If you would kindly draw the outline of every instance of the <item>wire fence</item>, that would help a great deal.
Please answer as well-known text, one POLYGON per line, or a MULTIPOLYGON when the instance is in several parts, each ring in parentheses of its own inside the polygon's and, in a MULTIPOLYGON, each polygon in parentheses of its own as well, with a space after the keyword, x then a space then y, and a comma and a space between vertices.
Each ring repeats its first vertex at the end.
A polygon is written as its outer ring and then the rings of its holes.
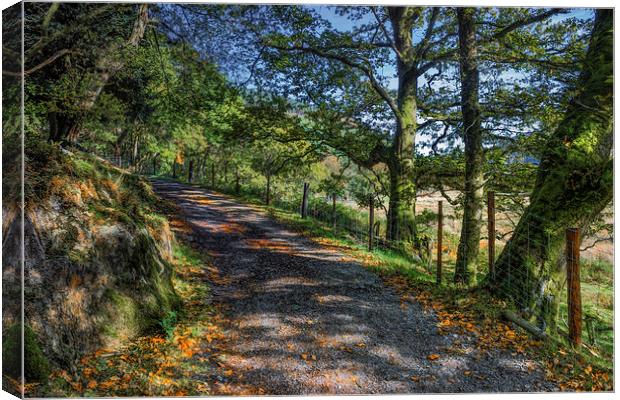
MULTIPOLYGON (((611 282, 585 282, 585 298, 580 273, 580 245, 579 228, 558 226, 554 222, 532 213, 524 214, 527 204, 522 193, 490 193, 485 202, 486 212, 481 213, 472 229, 468 229, 462 208, 442 200, 433 205, 427 202, 416 211, 416 238, 408 241, 389 238, 386 211, 374 206, 343 205, 343 199, 332 196, 314 196, 308 192, 304 210, 303 193, 290 202, 275 198, 273 206, 290 211, 321 222, 332 229, 335 235, 343 235, 371 249, 398 251, 429 272, 434 272, 439 283, 452 284, 456 271, 458 254, 461 252, 460 263, 474 267, 477 281, 486 283, 497 296, 508 300, 508 305, 522 318, 544 334, 551 332, 567 339, 573 344, 586 346, 594 354, 606 358, 613 350, 613 320, 600 315, 601 305, 597 301, 596 292, 613 290, 611 282), (474 261, 467 260, 471 251, 466 247, 473 245, 480 249, 474 261), (480 232, 476 242, 460 237, 476 231, 480 232), (582 340, 582 329, 586 339, 582 340)), ((613 311, 613 294, 610 306, 610 316, 613 311)), ((402 220, 401 227, 411 222, 402 220)))
MULTIPOLYGON (((583 345, 602 357, 610 357, 613 353, 613 265, 610 274, 592 280, 592 270, 580 275, 580 247, 582 238, 574 227, 557 226, 551 221, 530 212, 526 214, 528 199, 525 193, 489 193, 484 203, 485 210, 468 223, 458 202, 445 200, 444 196, 419 196, 415 210, 415 224, 410 218, 397 221, 402 231, 389 233, 387 210, 371 197, 366 204, 360 205, 342 196, 313 193, 306 184, 295 193, 273 193, 270 200, 271 206, 320 222, 336 236, 345 237, 372 250, 394 251, 409 259, 414 267, 421 268, 429 275, 434 275, 438 284, 453 284, 459 265, 473 268, 473 281, 484 283, 500 297, 508 300, 509 307, 541 332, 554 332, 576 345, 583 345), (471 253, 469 246, 476 246, 480 251, 471 253), (557 321, 554 326, 548 326, 549 321, 557 321), (469 235, 476 235, 471 241, 469 235)), ((202 177, 212 188, 239 195, 239 185, 212 182, 206 177, 202 177)), ((259 188, 244 186, 243 194, 265 199, 265 192, 259 188)), ((105 159, 120 166, 129 165, 131 161, 110 155, 105 159)))

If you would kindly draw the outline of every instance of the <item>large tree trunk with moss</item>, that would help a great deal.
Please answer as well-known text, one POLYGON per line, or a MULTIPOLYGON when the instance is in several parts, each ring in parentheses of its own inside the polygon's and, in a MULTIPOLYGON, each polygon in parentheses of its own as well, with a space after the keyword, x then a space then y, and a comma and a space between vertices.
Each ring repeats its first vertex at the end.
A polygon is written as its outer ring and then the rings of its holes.
MULTIPOLYGON (((73 143, 77 142, 81 127, 87 114, 92 108, 111 76, 118 72, 124 65, 118 56, 119 48, 118 42, 111 40, 111 45, 104 53, 102 57, 96 62, 96 70, 92 72, 90 77, 87 81, 86 87, 83 93, 82 100, 79 104, 79 113, 74 113, 70 116, 64 111, 50 113, 49 120, 49 142, 66 142, 73 143)), ((148 20, 148 4, 142 4, 138 6, 137 18, 135 22, 130 36, 127 41, 126 45, 133 47, 137 47, 145 32, 148 20)))
POLYGON ((479 89, 479 80, 475 23, 475 8, 457 8, 458 19, 461 86, 461 105, 464 131, 465 157, 464 211, 460 239, 458 248, 454 279, 456 283, 463 283, 470 284, 475 282, 479 249, 481 221, 483 202, 483 187, 484 183, 483 170, 483 162, 482 135, 480 109, 478 93, 479 89))
POLYGON ((387 225, 387 240, 405 240, 411 238, 414 232, 413 202, 415 198, 414 171, 414 152, 416 128, 417 100, 417 74, 414 67, 403 61, 412 56, 413 49, 412 38, 412 29, 413 23, 420 10, 410 7, 389 7, 388 11, 393 28, 393 39, 394 45, 403 58, 397 57, 398 89, 397 106, 398 110, 396 130, 389 153, 388 165, 390 178, 390 195, 387 225))
POLYGON ((585 227, 611 201, 613 194, 613 159, 611 154, 613 138, 612 114, 613 108, 613 10, 597 10, 589 47, 573 100, 569 104, 565 117, 556 130, 549 138, 538 171, 537 180, 530 199, 530 204, 521 218, 511 238, 504 248, 496 264, 496 274, 490 281, 497 294, 512 299, 522 308, 529 308, 538 305, 551 323, 555 320, 558 300, 557 294, 565 279, 563 257, 565 229, 571 227, 585 227))

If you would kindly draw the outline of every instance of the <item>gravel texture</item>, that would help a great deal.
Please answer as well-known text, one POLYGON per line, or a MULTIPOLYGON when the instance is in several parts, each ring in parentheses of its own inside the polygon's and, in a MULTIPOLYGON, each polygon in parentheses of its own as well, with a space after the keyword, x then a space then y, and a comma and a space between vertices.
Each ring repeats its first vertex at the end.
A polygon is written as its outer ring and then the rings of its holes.
POLYGON ((490 354, 478 352, 473 344, 474 339, 456 335, 438 335, 436 317, 414 301, 403 308, 399 299, 377 276, 338 252, 320 246, 280 225, 252 206, 242 204, 226 196, 182 184, 156 181, 153 185, 157 193, 176 202, 193 230, 192 240, 212 257, 221 279, 214 283, 212 301, 221 304, 232 321, 228 327, 230 349, 227 361, 245 382, 263 388, 267 394, 293 395, 308 394, 446 393, 465 392, 534 392, 555 390, 535 361, 504 351, 495 351, 490 354), (433 361, 426 359, 432 353, 440 357, 433 361))

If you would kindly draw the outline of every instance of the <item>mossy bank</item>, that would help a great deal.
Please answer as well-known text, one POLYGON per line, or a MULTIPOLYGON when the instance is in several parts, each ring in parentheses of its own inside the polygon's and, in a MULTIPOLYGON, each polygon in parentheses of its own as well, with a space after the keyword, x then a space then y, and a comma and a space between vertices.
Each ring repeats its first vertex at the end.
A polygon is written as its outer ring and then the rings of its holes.
MULTIPOLYGON (((166 219, 157 213, 159 200, 144 179, 113 166, 103 160, 47 144, 41 144, 36 148, 29 148, 26 153, 24 240, 25 261, 24 276, 25 324, 29 342, 33 348, 31 353, 44 358, 50 366, 72 369, 85 353, 104 347, 114 348, 137 334, 157 327, 162 317, 177 308, 179 301, 171 282, 172 235, 166 219)), ((20 238, 21 220, 15 191, 5 191, 3 206, 3 336, 6 340, 14 326, 20 327, 21 295, 20 238)), ((21 343, 18 339, 5 341, 3 348, 4 355, 16 354, 21 343)), ((44 372, 25 370, 26 379, 45 380, 44 372)), ((20 370, 5 364, 4 373, 20 370)))

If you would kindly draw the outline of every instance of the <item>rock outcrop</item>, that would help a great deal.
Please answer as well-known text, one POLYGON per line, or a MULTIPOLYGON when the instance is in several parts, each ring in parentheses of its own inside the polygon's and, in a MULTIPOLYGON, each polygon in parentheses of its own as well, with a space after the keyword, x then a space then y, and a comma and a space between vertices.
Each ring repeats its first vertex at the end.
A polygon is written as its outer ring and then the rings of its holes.
MULTIPOLYGON (((52 364, 69 369, 86 353, 102 347, 111 348, 157 324, 166 313, 175 308, 178 300, 171 283, 172 269, 170 265, 173 237, 166 220, 154 211, 157 198, 146 181, 94 158, 81 155, 57 153, 53 171, 32 171, 26 180, 45 177, 45 181, 32 186, 26 201, 24 217, 24 307, 25 323, 35 334, 43 352, 52 364)), ((8 328, 20 322, 21 306, 21 215, 17 206, 10 203, 3 205, 3 326, 8 328)))

